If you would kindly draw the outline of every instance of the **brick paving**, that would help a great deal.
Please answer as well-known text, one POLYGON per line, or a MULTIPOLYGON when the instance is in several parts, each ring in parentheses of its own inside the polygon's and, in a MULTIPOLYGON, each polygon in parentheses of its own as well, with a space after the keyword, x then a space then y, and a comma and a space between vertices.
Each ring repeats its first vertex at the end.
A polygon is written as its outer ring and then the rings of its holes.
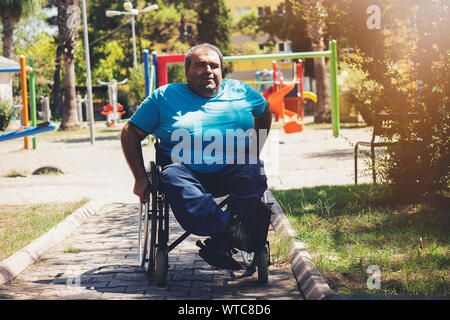
MULTIPOLYGON (((269 283, 263 286, 258 284, 256 274, 249 277, 240 277, 242 272, 231 272, 212 268, 199 257, 195 241, 199 238, 192 235, 169 254, 169 269, 167 287, 159 288, 155 285, 153 275, 147 275, 137 265, 137 198, 132 194, 133 180, 122 154, 118 137, 99 138, 94 145, 90 145, 88 137, 66 141, 53 141, 49 138, 38 140, 38 150, 22 151, 23 139, 0 143, 0 204, 40 203, 56 201, 74 201, 85 197, 107 203, 97 214, 91 217, 67 238, 52 249, 11 282, 0 287, 0 299, 284 299, 303 299, 289 266, 271 265, 269 269, 269 283), (30 174, 38 167, 50 165, 60 168, 65 173, 61 175, 34 176, 30 174), (25 172, 26 177, 8 178, 4 176, 15 170, 25 172)), ((273 130, 274 142, 263 157, 266 163, 270 187, 278 189, 318 185, 353 183, 353 149, 351 144, 368 137, 370 133, 367 129, 341 129, 342 137, 333 138, 330 130, 313 130, 306 127, 304 132, 288 135, 279 130, 273 130)), ((175 220, 171 217, 171 242, 183 232, 175 220)), ((145 162, 153 159, 153 147, 143 146, 145 162)), ((369 181, 367 177, 360 181, 369 181)))
MULTIPOLYGON (((258 285, 256 273, 249 277, 240 278, 244 271, 233 272, 212 268, 198 256, 198 249, 194 242, 201 237, 191 236, 184 241, 169 254, 169 268, 167 286, 161 288, 156 286, 153 275, 148 275, 138 267, 137 230, 136 216, 138 208, 137 204, 121 203, 112 203, 103 207, 98 214, 89 218, 78 230, 55 247, 10 283, 0 287, 0 299, 200 299, 204 300, 215 299, 303 299, 295 281, 289 269, 278 266, 270 266, 269 284, 258 285)), ((170 228, 170 242, 184 232, 171 215, 170 228)))

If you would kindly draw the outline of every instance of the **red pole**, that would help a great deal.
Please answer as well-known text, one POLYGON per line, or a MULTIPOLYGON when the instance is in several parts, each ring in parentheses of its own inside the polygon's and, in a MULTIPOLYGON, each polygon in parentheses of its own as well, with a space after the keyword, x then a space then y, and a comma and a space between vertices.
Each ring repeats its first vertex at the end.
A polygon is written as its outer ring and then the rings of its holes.
MULTIPOLYGON (((22 126, 26 128, 28 127, 28 100, 27 85, 26 72, 27 74, 25 57, 22 54, 20 57, 20 64, 21 70, 20 74, 21 82, 22 106, 23 104, 22 111, 22 126)), ((29 148, 29 137, 25 135, 24 140, 24 147, 27 151, 29 148)))
MULTIPOLYGON (((168 82, 167 71, 166 64, 167 63, 158 61, 158 65, 157 69, 158 75, 157 74, 158 80, 158 87, 160 87, 167 84, 168 82)), ((159 60, 159 57, 158 58, 159 60)))
POLYGON ((275 60, 272 61, 273 71, 273 80, 274 92, 278 92, 278 84, 277 86, 278 79, 278 75, 277 64, 275 60))
POLYGON ((298 60, 297 69, 297 76, 299 80, 299 88, 300 100, 300 104, 301 118, 303 122, 304 117, 303 92, 303 75, 302 60, 300 59, 298 60))
POLYGON ((167 68, 167 64, 170 63, 179 63, 184 62, 185 55, 183 54, 179 54, 175 55, 168 55, 158 56, 157 61, 158 83, 158 87, 168 84, 167 68))

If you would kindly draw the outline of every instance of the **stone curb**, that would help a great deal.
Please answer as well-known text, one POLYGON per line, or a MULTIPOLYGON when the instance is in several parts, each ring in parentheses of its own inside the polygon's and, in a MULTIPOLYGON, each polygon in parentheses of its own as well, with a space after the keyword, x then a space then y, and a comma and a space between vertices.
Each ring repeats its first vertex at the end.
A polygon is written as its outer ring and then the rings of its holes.
POLYGON ((75 211, 46 233, 29 244, 0 263, 0 286, 11 281, 27 268, 34 263, 44 254, 69 235, 89 217, 96 214, 103 205, 103 203, 98 201, 91 201, 75 211))
POLYGON ((288 239, 290 246, 290 253, 289 251, 292 271, 301 290, 306 300, 316 300, 329 299, 333 297, 334 293, 331 289, 315 266, 309 253, 302 242, 295 240, 295 233, 291 226, 291 225, 281 207, 270 191, 267 191, 268 198, 268 202, 273 203, 272 210, 272 220, 271 222, 275 230, 281 234, 282 238, 288 239))

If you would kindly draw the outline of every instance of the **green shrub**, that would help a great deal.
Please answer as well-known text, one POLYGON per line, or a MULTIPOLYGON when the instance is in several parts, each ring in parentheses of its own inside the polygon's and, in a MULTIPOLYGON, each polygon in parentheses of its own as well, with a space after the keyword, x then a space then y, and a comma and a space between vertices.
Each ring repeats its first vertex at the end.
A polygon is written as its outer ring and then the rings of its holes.
POLYGON ((353 54, 344 57, 343 61, 340 65, 341 70, 339 76, 340 87, 339 89, 342 101, 346 108, 352 111, 351 113, 359 112, 363 119, 368 125, 373 125, 374 114, 383 110, 383 86, 376 81, 369 78, 367 71, 364 71, 361 65, 362 61, 362 57, 357 54, 353 54))
POLYGON ((129 86, 129 98, 130 104, 136 106, 130 112, 130 116, 141 102, 146 98, 145 93, 145 72, 143 63, 137 66, 129 69, 130 73, 129 81, 127 82, 129 86))
POLYGON ((13 109, 11 105, 5 101, 0 100, 0 131, 1 131, 5 130, 8 126, 11 120, 13 112, 13 109))

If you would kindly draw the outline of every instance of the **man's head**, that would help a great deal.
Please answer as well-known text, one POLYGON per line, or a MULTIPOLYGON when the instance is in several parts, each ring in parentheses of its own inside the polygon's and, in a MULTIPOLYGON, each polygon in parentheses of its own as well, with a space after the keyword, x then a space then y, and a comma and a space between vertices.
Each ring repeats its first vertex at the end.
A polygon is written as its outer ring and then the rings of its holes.
POLYGON ((185 73, 189 88, 195 93, 204 97, 213 97, 219 92, 222 81, 222 73, 224 66, 223 56, 220 50, 216 47, 210 44, 205 43, 191 48, 186 54, 185 59, 185 73))

